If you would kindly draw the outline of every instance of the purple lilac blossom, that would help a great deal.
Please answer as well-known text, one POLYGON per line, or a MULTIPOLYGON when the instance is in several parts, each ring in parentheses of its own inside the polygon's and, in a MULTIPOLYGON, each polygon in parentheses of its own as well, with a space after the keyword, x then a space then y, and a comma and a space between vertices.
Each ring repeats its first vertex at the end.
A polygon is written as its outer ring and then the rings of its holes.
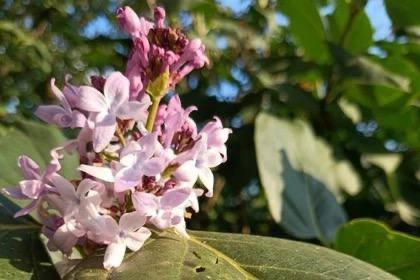
POLYGON ((127 63, 125 75, 117 71, 112 73, 106 78, 102 76, 91 76, 91 85, 73 85, 68 82, 71 76, 67 75, 62 91, 55 84, 55 79, 51 79, 50 85, 53 93, 59 101, 59 105, 40 105, 35 113, 41 120, 62 128, 71 128, 77 130, 77 136, 50 151, 51 159, 44 172, 35 161, 24 155, 19 157, 18 163, 24 179, 14 187, 7 188, 2 191, 11 197, 31 202, 14 216, 26 215, 36 210, 43 224, 42 232, 48 239, 47 248, 52 251, 60 251, 70 258, 75 247, 87 252, 93 249, 106 248, 103 265, 108 270, 121 265, 127 249, 137 252, 151 235, 151 228, 159 230, 173 229, 188 239, 185 219, 191 217, 191 212, 199 212, 198 198, 204 194, 208 197, 213 195, 214 176, 211 169, 228 160, 226 145, 231 130, 223 127, 221 120, 216 117, 199 131, 190 114, 198 109, 194 105, 183 109, 179 95, 173 96, 166 105, 152 102, 159 102, 145 94, 148 84, 169 69, 169 85, 163 84, 160 91, 165 92, 176 87, 177 83, 193 70, 208 64, 208 59, 204 53, 204 46, 199 39, 189 40, 181 31, 165 26, 166 14, 162 7, 154 8, 154 23, 138 17, 130 7, 117 9, 117 19, 123 31, 130 35, 135 44, 127 63), (78 155, 80 164, 78 168, 80 177, 68 178, 59 173, 62 161, 71 153, 78 155), (151 125, 146 127, 147 120, 154 120, 151 125))

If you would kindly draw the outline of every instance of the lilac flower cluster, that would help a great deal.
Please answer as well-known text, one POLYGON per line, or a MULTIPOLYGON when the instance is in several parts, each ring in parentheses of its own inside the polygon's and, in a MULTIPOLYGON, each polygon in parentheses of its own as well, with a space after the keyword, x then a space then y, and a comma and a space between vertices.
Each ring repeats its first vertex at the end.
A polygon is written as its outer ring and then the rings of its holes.
POLYGON ((16 217, 28 214, 36 209, 43 223, 43 233, 48 239, 49 250, 59 250, 69 256, 74 247, 87 251, 106 246, 104 267, 108 269, 120 266, 127 248, 136 252, 151 235, 150 229, 163 230, 173 228, 179 233, 187 237, 185 218, 191 216, 191 211, 199 212, 198 198, 204 194, 210 198, 213 193, 214 178, 211 169, 226 161, 226 142, 231 130, 223 127, 221 121, 216 117, 199 130, 190 115, 197 107, 182 108, 179 96, 173 96, 166 105, 161 102, 162 97, 190 72, 207 64, 209 60, 204 53, 204 45, 197 39, 190 41, 181 31, 164 26, 165 10, 159 7, 154 10, 154 23, 138 17, 130 7, 124 7, 117 10, 117 18, 122 29, 131 36, 134 46, 129 58, 125 75, 119 72, 112 72, 107 78, 96 76, 91 78, 91 86, 77 86, 70 84, 68 75, 61 91, 55 84, 55 80, 51 79, 51 89, 60 104, 40 106, 34 114, 44 121, 65 128, 78 129, 78 137, 51 151, 51 160, 43 171, 35 161, 26 156, 19 156, 18 163, 24 178, 17 186, 4 189, 5 193, 14 198, 28 200, 28 205, 16 213, 16 217), (63 157, 72 152, 78 153, 80 162, 80 178, 69 180, 59 174, 63 157))

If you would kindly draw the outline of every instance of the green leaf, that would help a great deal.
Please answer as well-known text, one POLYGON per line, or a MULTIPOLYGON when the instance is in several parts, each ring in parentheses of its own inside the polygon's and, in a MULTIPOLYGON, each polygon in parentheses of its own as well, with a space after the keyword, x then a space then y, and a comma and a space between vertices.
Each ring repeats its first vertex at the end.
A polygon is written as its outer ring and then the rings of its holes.
POLYGON ((334 45, 330 45, 331 53, 335 58, 342 80, 351 80, 362 85, 381 85, 405 91, 410 91, 410 81, 407 77, 401 76, 385 69, 380 65, 367 57, 361 56, 354 56, 339 47, 334 45))
POLYGON ((39 231, 40 227, 28 218, 21 218, 17 219, 13 218, 13 214, 19 209, 0 194, 0 279, 11 279, 15 280, 26 279, 57 279, 58 276, 45 251, 39 237, 39 231))
POLYGON ((328 48, 326 44, 326 35, 315 1, 309 0, 296 0, 292 1, 282 1, 278 8, 287 15, 290 21, 290 27, 292 34, 296 39, 298 45, 303 48, 305 56, 313 60, 322 63, 328 62, 329 58, 328 48))
POLYGON ((420 2, 416 0, 407 0, 401 1, 389 0, 385 0, 385 4, 388 14, 392 20, 393 26, 397 29, 403 29, 410 26, 420 25, 420 19, 418 16, 418 12, 420 9, 420 2))
POLYGON ((397 276, 402 279, 417 279, 420 274, 420 239, 391 230, 383 224, 370 219, 358 219, 350 222, 342 227, 338 233, 335 248, 340 251, 370 263, 383 269, 397 276))
POLYGON ((126 256, 125 262, 118 268, 108 271, 102 269, 103 255, 97 255, 90 257, 74 269, 65 279, 106 279, 110 280, 121 279, 127 280, 134 279, 155 279, 164 280, 187 279, 343 279, 360 279, 364 278, 377 279, 396 279, 392 276, 372 266, 329 249, 304 243, 273 238, 247 235, 206 232, 191 232, 191 238, 187 240, 169 231, 153 236, 138 252, 126 256))
MULTIPOLYGON (((20 119, 13 123, 11 127, 6 128, 5 135, 0 136, 0 149, 2 152, 0 159, 0 166, 2 173, 0 176, 0 187, 14 185, 23 178, 16 163, 19 155, 27 155, 37 162, 43 169, 51 159, 50 152, 53 148, 64 144, 67 140, 58 128, 48 125, 41 124, 34 121, 20 119)), ((77 172, 78 162, 76 156, 66 156, 63 165, 63 169, 59 172, 69 178, 78 178, 77 172)))
POLYGON ((356 9, 353 7, 357 4, 349 1, 337 1, 336 9, 332 15, 328 17, 330 31, 335 42, 351 53, 354 54, 360 54, 367 50, 372 44, 373 30, 371 25, 369 19, 363 9, 358 8, 356 9))
POLYGON ((286 231, 300 238, 318 238, 325 243, 331 242, 337 229, 346 221, 346 215, 343 209, 337 201, 342 199, 342 191, 355 195, 361 189, 360 178, 347 161, 338 162, 334 160, 331 149, 326 143, 315 136, 308 124, 300 120, 294 121, 282 120, 266 113, 260 113, 256 121, 255 140, 259 173, 268 201, 270 211, 274 219, 282 225, 286 231))

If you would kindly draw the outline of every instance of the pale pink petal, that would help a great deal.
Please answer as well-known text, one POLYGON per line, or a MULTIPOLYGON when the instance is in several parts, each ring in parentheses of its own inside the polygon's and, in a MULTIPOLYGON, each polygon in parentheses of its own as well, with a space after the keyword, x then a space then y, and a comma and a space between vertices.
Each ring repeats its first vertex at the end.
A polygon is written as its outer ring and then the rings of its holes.
POLYGON ((126 246, 122 239, 116 239, 118 240, 108 245, 106 250, 105 253, 104 260, 103 264, 105 269, 111 269, 120 266, 124 258, 125 250, 126 252, 126 246))
POLYGON ((128 232, 133 232, 141 228, 145 224, 146 220, 146 216, 141 215, 139 212, 135 211, 134 212, 126 213, 122 215, 119 221, 119 227, 121 231, 128 232))
POLYGON ((95 152, 101 152, 109 144, 112 139, 114 135, 117 123, 115 115, 103 113, 99 113, 96 118, 95 122, 95 126, 93 136, 93 144, 95 152))
POLYGON ((152 216, 156 215, 157 211, 159 208, 159 200, 154 194, 141 192, 135 192, 132 196, 132 198, 133 204, 138 213, 143 216, 152 216))
POLYGON ((138 121, 146 121, 147 115, 147 109, 150 105, 152 103, 143 103, 136 101, 129 101, 131 102, 126 102, 119 107, 117 112, 116 113, 119 118, 124 120, 128 119, 132 119, 138 121))
POLYGON ((137 167, 138 167, 136 164, 135 166, 127 167, 123 168, 116 173, 115 178, 115 192, 122 192, 127 190, 133 188, 140 183, 142 179, 142 175, 139 171, 137 167))
POLYGON ((79 98, 78 102, 77 107, 83 110, 90 112, 99 112, 106 111, 109 107, 107 103, 103 94, 94 88, 89 86, 81 86, 79 89, 79 98))
POLYGON ((54 95, 56 96, 60 103, 67 112, 71 112, 71 108, 67 100, 62 92, 55 84, 55 78, 50 79, 50 83, 51 89, 54 95))
POLYGON ((34 114, 39 118, 45 122, 52 124, 57 124, 57 120, 56 116, 59 115, 66 115, 69 113, 61 107, 56 105, 43 105, 38 107, 34 114))
POLYGON ((104 86, 104 94, 109 107, 111 112, 115 113, 122 104, 128 101, 129 95, 129 85, 130 87, 129 81, 126 77, 119 72, 113 72, 107 79, 104 86))
POLYGON ((87 174, 102 180, 106 182, 114 182, 114 176, 111 168, 106 167, 96 166, 84 165, 80 165, 78 169, 79 170, 86 173, 87 174))
POLYGON ((31 180, 32 179, 39 179, 41 178, 40 173, 40 168, 38 164, 30 158, 27 156, 23 155, 18 157, 18 166, 21 170, 25 179, 31 180))
POLYGON ((143 165, 143 171, 144 175, 149 176, 156 176, 163 172, 166 166, 164 160, 164 159, 155 157, 149 160, 143 165))
POLYGON ((219 151, 215 148, 209 148, 205 154, 206 159, 206 163, 207 167, 212 168, 217 166, 221 164, 224 160, 219 151))
POLYGON ((125 239, 126 246, 131 250, 133 251, 137 251, 142 247, 144 243, 151 235, 151 234, 150 230, 144 227, 143 227, 138 230, 137 231, 128 233, 126 238, 125 239))
POLYGON ((39 197, 43 189, 42 182, 38 180, 24 180, 20 182, 19 181, 19 186, 23 194, 27 196, 27 198, 34 199, 40 198, 39 197))
POLYGON ((28 204, 28 205, 24 207, 14 214, 14 216, 15 218, 29 214, 31 212, 37 208, 40 202, 40 200, 33 200, 33 201, 28 204))
POLYGON ((84 127, 86 123, 87 119, 85 115, 78 111, 74 110, 73 112, 72 110, 72 120, 71 127, 73 128, 84 127))
POLYGON ((23 195, 22 191, 20 187, 8 187, 10 188, 5 188, 1 189, 1 191, 2 193, 17 199, 28 199, 28 198, 24 193, 23 195))
POLYGON ((62 198, 64 200, 74 201, 78 199, 77 198, 75 188, 73 184, 59 174, 54 174, 50 176, 50 181, 55 187, 62 198))
POLYGON ((213 194, 214 177, 212 172, 209 167, 204 167, 199 169, 199 176, 200 180, 206 188, 208 191, 206 194, 207 197, 211 197, 213 194))
POLYGON ((70 255, 72 251, 72 248, 77 244, 78 238, 78 237, 73 234, 69 229, 66 224, 64 224, 58 228, 53 237, 53 240, 55 244, 58 248, 60 250, 66 255, 70 255))
POLYGON ((188 160, 176 169, 173 175, 176 179, 182 182, 191 183, 192 186, 197 180, 198 176, 198 171, 193 160, 188 160))
POLYGON ((182 207, 186 205, 193 191, 192 188, 177 188, 175 189, 169 190, 162 196, 160 201, 162 210, 163 209, 170 209, 178 207, 182 207))

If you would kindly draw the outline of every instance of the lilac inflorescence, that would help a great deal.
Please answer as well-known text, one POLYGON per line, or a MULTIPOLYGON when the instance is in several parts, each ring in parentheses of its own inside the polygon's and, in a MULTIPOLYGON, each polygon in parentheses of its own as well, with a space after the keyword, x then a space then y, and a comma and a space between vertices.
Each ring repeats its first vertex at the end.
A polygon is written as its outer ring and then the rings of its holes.
POLYGON ((106 247, 103 265, 107 269, 118 267, 122 263, 126 249, 137 251, 151 235, 151 229, 158 230, 173 229, 187 238, 185 218, 191 216, 191 211, 199 212, 198 196, 212 197, 213 193, 214 178, 211 169, 227 160, 226 142, 231 130, 223 127, 217 116, 200 130, 190 115, 197 107, 183 108, 179 96, 175 94, 167 104, 159 104, 162 98, 152 91, 167 92, 175 89, 177 83, 193 70, 208 65, 204 44, 198 39, 190 40, 180 30, 165 26, 165 10, 158 6, 154 11, 154 22, 141 18, 129 7, 117 9, 117 19, 122 30, 131 36, 133 47, 124 73, 114 72, 107 77, 91 76, 91 85, 77 86, 70 84, 70 76, 66 76, 64 88, 60 90, 55 84, 55 79, 51 79, 51 89, 60 105, 40 105, 34 114, 44 121, 65 128, 78 129, 78 136, 51 151, 51 160, 44 170, 32 159, 24 155, 19 157, 18 163, 24 178, 17 186, 4 189, 4 193, 14 198, 28 201, 28 205, 16 213, 17 217, 37 211, 43 224, 43 233, 48 239, 48 248, 53 251, 59 250, 70 257, 75 247, 87 254, 101 247, 106 247), (66 178, 59 174, 63 158, 69 153, 76 153, 79 157, 79 178, 66 178))

